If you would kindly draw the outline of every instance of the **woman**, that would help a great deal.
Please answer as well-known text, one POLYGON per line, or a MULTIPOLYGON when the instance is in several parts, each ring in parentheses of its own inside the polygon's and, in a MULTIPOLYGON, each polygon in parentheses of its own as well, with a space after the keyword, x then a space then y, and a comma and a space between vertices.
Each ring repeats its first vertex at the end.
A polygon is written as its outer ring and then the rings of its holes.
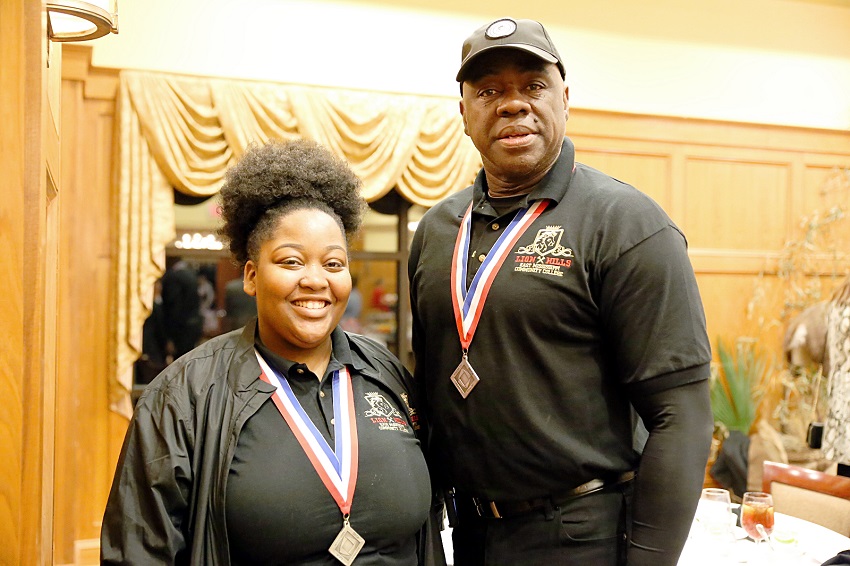
POLYGON ((214 338, 177 360, 151 383, 139 400, 126 437, 104 517, 101 541, 102 563, 277 564, 415 564, 424 562, 423 526, 429 514, 431 489, 417 434, 421 432, 414 407, 409 374, 381 344, 338 328, 351 290, 347 240, 359 227, 363 207, 357 178, 344 163, 313 142, 297 141, 252 147, 228 173, 221 194, 225 234, 235 259, 243 265, 244 290, 257 299, 257 318, 242 329, 214 338))
POLYGON ((828 361, 827 410, 827 415, 824 425, 822 444, 821 448, 826 459, 844 465, 850 464, 850 279, 846 279, 844 283, 835 290, 827 306, 826 325, 826 357, 828 361))

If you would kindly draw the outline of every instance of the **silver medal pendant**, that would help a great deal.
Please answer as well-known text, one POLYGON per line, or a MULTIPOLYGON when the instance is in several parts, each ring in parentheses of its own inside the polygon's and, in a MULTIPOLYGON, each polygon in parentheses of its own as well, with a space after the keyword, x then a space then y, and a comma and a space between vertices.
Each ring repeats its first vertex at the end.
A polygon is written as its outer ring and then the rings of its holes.
POLYGON ((479 381, 477 374, 468 361, 466 352, 464 354, 461 362, 451 375, 451 379, 463 398, 466 398, 479 381))
POLYGON ((350 525, 348 517, 345 515, 343 526, 330 547, 329 552, 338 560, 346 566, 350 566, 366 542, 350 525))

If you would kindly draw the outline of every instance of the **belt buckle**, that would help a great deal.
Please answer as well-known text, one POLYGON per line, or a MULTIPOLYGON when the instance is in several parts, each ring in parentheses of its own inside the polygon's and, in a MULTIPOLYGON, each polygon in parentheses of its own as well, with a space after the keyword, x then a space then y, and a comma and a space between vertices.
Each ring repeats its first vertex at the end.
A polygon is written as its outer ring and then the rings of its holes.
POLYGON ((605 487, 605 482, 600 479, 593 479, 573 489, 573 495, 577 497, 589 494, 602 489, 605 487))
POLYGON ((473 497, 472 499, 479 517, 484 518, 491 518, 502 519, 503 517, 499 512, 495 501, 482 502, 479 498, 473 497), (488 510, 490 514, 485 514, 484 510, 488 510))

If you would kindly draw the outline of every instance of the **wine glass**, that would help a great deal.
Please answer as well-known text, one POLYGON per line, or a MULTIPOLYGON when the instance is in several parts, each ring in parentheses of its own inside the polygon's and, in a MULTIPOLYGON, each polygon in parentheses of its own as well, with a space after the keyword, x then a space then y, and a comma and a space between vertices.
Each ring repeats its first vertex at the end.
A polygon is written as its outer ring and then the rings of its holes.
POLYGON ((767 539, 772 534, 774 526, 774 503, 771 495, 763 492, 746 492, 743 497, 742 501, 741 520, 741 526, 752 539, 758 544, 767 539))
POLYGON ((709 536, 722 539, 730 537, 732 523, 731 498, 728 490, 719 488, 706 488, 702 491, 696 514, 697 520, 709 536))

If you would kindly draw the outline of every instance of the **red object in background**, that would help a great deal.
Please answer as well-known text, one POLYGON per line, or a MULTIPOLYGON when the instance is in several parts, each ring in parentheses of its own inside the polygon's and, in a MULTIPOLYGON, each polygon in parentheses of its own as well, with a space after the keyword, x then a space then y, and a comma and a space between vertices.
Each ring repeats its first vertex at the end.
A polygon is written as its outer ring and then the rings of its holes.
POLYGON ((375 309, 385 311, 389 311, 390 309, 389 305, 386 304, 385 298, 386 292, 381 284, 377 284, 373 289, 370 302, 370 306, 375 309))

